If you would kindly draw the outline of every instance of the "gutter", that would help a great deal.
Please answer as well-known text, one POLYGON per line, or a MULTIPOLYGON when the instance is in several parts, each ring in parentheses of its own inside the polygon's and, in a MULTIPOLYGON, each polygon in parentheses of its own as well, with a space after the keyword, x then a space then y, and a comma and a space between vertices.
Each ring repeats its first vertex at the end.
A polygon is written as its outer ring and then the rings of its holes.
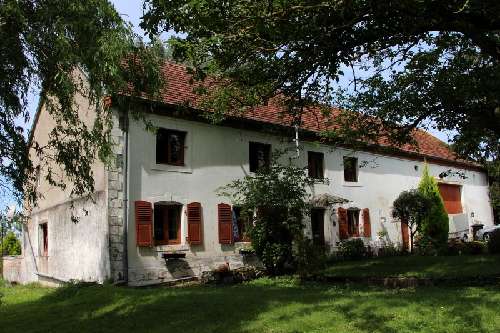
POLYGON ((126 284, 128 284, 128 225, 129 203, 128 196, 129 190, 128 185, 129 187, 128 176, 129 178, 128 169, 129 143, 129 109, 127 108, 123 116, 123 125, 124 139, 123 162, 123 186, 124 190, 123 197, 124 202, 123 223, 124 223, 123 230, 123 241, 124 245, 123 254, 123 271, 124 275, 123 277, 126 284))

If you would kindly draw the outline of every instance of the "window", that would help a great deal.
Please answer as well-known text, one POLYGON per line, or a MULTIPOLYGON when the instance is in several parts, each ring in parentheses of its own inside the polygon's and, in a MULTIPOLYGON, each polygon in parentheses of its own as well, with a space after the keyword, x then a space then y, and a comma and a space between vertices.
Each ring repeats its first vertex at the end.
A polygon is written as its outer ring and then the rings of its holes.
POLYGON ((270 165, 270 155, 271 145, 267 144, 260 143, 254 142, 249 142, 249 155, 250 171, 255 172, 263 168, 268 168, 270 165))
POLYGON ((439 183, 438 185, 440 194, 443 200, 446 212, 449 214, 461 214, 463 210, 462 211, 461 198, 461 188, 459 185, 439 183))
POLYGON ((323 153, 309 151, 308 154, 308 173, 309 177, 316 179, 323 179, 324 177, 324 157, 323 153))
POLYGON ((324 232, 324 209, 312 209, 311 212, 311 223, 313 242, 314 245, 324 245, 325 243, 324 232))
POLYGON ((349 182, 357 182, 358 180, 358 159, 354 157, 345 157, 343 158, 344 170, 344 181, 349 182))
POLYGON ((43 224, 39 224, 39 255, 42 256, 48 256, 48 224, 46 223, 41 223, 43 224))
POLYGON ((248 218, 246 218, 242 216, 241 207, 233 206, 232 210, 233 210, 234 217, 236 220, 237 225, 238 229, 238 233, 234 238, 235 241, 246 242, 250 242, 250 238, 248 234, 248 222, 249 224, 248 218))
POLYGON ((356 208, 349 208, 347 211, 347 218, 348 236, 351 237, 358 237, 359 235, 359 214, 360 210, 356 208))
POLYGON ((180 244, 181 238, 181 226, 180 222, 182 205, 177 205, 158 203, 154 203, 154 235, 155 243, 159 245, 176 244, 180 244))
POLYGON ((156 135, 156 164, 167 164, 171 165, 184 166, 184 155, 185 141, 186 133, 184 132, 159 128, 156 135))

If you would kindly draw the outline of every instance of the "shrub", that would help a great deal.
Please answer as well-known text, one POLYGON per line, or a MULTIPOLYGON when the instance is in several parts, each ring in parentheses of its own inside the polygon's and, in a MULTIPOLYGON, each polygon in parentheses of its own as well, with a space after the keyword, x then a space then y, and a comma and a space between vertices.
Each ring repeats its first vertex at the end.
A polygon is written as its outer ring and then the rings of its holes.
POLYGON ((432 245, 438 250, 445 248, 447 243, 449 230, 449 219, 444 207, 444 204, 438 188, 436 180, 429 173, 428 166, 426 163, 418 189, 421 194, 429 199, 430 205, 427 215, 422 219, 420 229, 422 236, 426 236, 432 245))
POLYGON ((494 230, 494 231, 490 233, 488 243, 488 249, 489 253, 494 254, 500 254, 500 230, 494 230))
POLYGON ((445 254, 448 255, 452 256, 464 254, 466 245, 463 241, 454 239, 448 240, 448 244, 447 249, 445 254))
POLYGON ((266 268, 267 273, 274 275, 284 274, 294 263, 293 244, 300 239, 304 229, 303 216, 310 210, 310 194, 307 190, 307 186, 312 186, 313 182, 307 175, 305 169, 293 165, 291 161, 287 166, 279 163, 278 159, 283 153, 274 151, 270 167, 259 169, 256 173, 234 181, 218 190, 218 194, 230 198, 232 202, 241 206, 241 215, 255 222, 249 224, 249 232, 255 252, 266 268))
POLYGON ((306 277, 320 270, 326 266, 327 258, 327 252, 325 246, 317 245, 313 244, 312 240, 305 238, 297 242, 295 257, 298 275, 302 278, 306 277))
POLYGON ((478 255, 486 253, 486 243, 478 241, 471 241, 473 242, 468 242, 464 243, 464 248, 463 252, 464 254, 473 255, 478 255))
POLYGON ((351 239, 340 242, 339 247, 338 253, 341 258, 345 260, 349 260, 350 259, 355 260, 363 258, 367 256, 367 251, 362 240, 360 239, 351 239))
POLYGON ((428 236, 420 236, 415 242, 415 253, 419 255, 426 256, 434 256, 438 254, 438 252, 434 243, 428 236))
POLYGON ((21 253, 21 244, 19 240, 12 231, 9 231, 3 241, 0 245, 0 254, 7 255, 20 255, 21 253))
POLYGON ((397 247, 389 244, 384 246, 383 246, 378 249, 377 254, 378 257, 390 257, 399 256, 403 254, 403 251, 397 247))

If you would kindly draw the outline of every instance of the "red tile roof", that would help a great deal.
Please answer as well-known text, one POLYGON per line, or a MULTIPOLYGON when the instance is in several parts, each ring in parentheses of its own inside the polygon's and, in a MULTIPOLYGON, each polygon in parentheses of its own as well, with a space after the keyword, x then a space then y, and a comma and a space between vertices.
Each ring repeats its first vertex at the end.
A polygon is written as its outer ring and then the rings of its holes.
MULTIPOLYGON (((162 70, 166 79, 166 86, 162 92, 160 98, 162 103, 174 105, 187 105, 196 109, 200 97, 194 91, 195 86, 191 76, 184 65, 167 62, 163 65, 162 70)), ((477 167, 477 164, 462 160, 457 160, 456 156, 445 143, 428 133, 422 130, 415 130, 414 137, 418 147, 408 144, 396 148, 403 153, 417 154, 423 157, 433 158, 439 160, 444 160, 465 166, 477 167)), ((291 116, 283 116, 283 110, 269 102, 268 105, 256 107, 241 115, 242 118, 271 124, 291 126, 291 116)), ((321 113, 319 109, 310 109, 302 115, 302 129, 317 132, 331 128, 328 124, 327 118, 321 113)), ((384 143, 382 139, 378 144, 380 146, 389 146, 388 142, 384 143)))

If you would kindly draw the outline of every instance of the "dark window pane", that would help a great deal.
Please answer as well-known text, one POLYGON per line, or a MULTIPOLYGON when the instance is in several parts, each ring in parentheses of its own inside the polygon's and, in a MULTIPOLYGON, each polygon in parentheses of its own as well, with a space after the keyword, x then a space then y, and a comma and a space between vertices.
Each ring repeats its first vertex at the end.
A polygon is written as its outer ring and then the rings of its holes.
POLYGON ((324 233, 324 209, 312 209, 311 214, 311 224, 313 240, 313 244, 318 245, 323 245, 325 244, 324 233))
POLYGON ((358 180, 358 165, 357 158, 351 157, 345 157, 343 158, 344 170, 344 180, 348 182, 357 182, 358 180))
POLYGON ((357 209, 349 209, 347 214, 348 220, 348 235, 352 237, 353 236, 359 236, 358 229, 359 231, 359 210, 357 209))
POLYGON ((323 179, 324 177, 324 157, 323 153, 313 152, 308 152, 308 171, 309 177, 317 179, 323 179))
POLYGON ((161 164, 184 165, 184 150, 185 132, 164 129, 160 128, 157 132, 156 143, 156 163, 161 164))
POLYGON ((164 229, 165 223, 164 224, 165 217, 164 206, 155 204, 154 207, 154 239, 157 241, 166 241, 165 236, 165 227, 164 229))
POLYGON ((178 240, 178 233, 179 229, 178 220, 179 216, 178 214, 177 207, 173 207, 168 209, 168 239, 171 240, 178 240))
POLYGON ((263 168, 268 168, 270 165, 270 153, 271 145, 253 142, 250 142, 249 147, 249 157, 250 171, 255 172, 263 168))
POLYGON ((161 128, 157 130, 156 141, 156 163, 159 164, 167 164, 168 162, 168 131, 165 129, 161 128))

